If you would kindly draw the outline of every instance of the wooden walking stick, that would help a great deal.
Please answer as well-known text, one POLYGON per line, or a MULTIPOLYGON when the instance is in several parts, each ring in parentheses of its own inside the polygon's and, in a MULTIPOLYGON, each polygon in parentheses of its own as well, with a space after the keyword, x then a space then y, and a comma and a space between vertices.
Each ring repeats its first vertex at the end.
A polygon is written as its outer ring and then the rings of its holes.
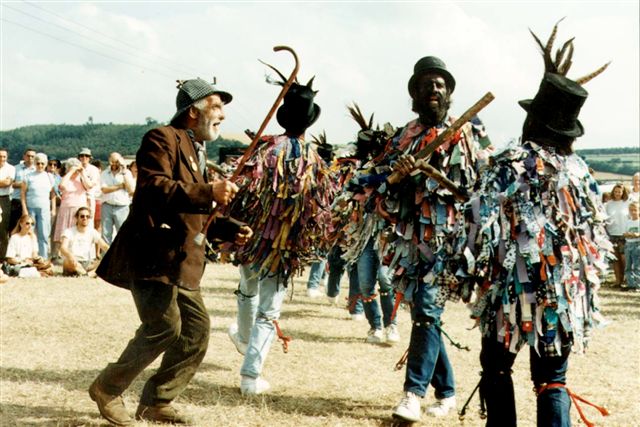
MULTIPOLYGON (((287 46, 276 46, 272 49, 276 52, 283 50, 290 52, 294 56, 295 66, 290 76, 284 84, 281 91, 257 132, 254 136, 250 145, 245 151, 232 175, 231 180, 235 179, 240 173, 249 157, 255 150, 261 136, 270 120, 276 111, 287 92, 295 80, 299 69, 299 63, 297 55, 294 50, 287 46)), ((211 223, 215 220, 216 214, 216 208, 210 214, 200 233, 195 236, 194 241, 200 247, 205 241, 207 231, 211 223)))
MULTIPOLYGON (((467 122, 471 120, 474 116, 491 102, 493 101, 495 97, 491 92, 487 92, 482 98, 471 107, 450 126, 444 131, 432 142, 423 149, 414 155, 414 157, 418 162, 422 159, 423 162, 427 162, 432 153, 440 146, 452 138, 459 129, 467 122)), ((391 184, 395 184, 401 181, 402 177, 400 173, 394 171, 386 180, 391 184)))

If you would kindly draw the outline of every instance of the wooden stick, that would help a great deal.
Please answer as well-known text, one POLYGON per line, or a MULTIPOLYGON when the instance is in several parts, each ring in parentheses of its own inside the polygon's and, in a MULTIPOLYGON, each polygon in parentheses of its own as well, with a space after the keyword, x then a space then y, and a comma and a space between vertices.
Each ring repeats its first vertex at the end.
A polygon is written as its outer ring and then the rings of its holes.
MULTIPOLYGON (((290 52, 293 56, 295 61, 295 66, 290 76, 283 86, 277 98, 261 125, 257 133, 255 134, 251 143, 245 151, 232 175, 231 180, 235 179, 241 172, 246 162, 250 156, 255 150, 261 136, 270 120, 276 111, 284 97, 295 80, 299 69, 299 63, 297 55, 294 50, 287 46, 276 46, 272 49, 276 52, 283 50, 290 52)), ((216 208, 210 214, 201 231, 193 238, 196 245, 200 246, 204 243, 207 231, 211 223, 213 222, 217 215, 216 208)))
MULTIPOLYGON (((449 141, 462 126, 474 117, 480 111, 496 98, 494 96, 491 92, 487 92, 484 96, 471 107, 450 126, 444 131, 432 142, 423 149, 414 155, 415 160, 424 159, 428 159, 435 150, 446 142, 449 141)), ((399 172, 393 172, 386 180, 391 184, 395 184, 401 181, 403 177, 399 172)))

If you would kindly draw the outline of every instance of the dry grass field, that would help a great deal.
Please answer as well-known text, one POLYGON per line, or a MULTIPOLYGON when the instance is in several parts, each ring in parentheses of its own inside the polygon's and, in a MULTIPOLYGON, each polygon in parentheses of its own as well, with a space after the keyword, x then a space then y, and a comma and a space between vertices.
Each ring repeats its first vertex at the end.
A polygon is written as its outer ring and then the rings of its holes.
MULTIPOLYGON (((176 404, 187 410, 201 426, 370 426, 391 425, 390 412, 401 394, 404 372, 392 370, 408 343, 409 313, 399 313, 399 326, 403 340, 395 347, 374 346, 363 342, 368 328, 366 323, 350 321, 345 308, 329 306, 325 299, 308 299, 305 290, 306 277, 296 278, 293 300, 284 305, 281 324, 285 333, 294 337, 288 354, 283 353, 279 344, 273 345, 264 373, 274 388, 266 396, 243 398, 239 391, 239 370, 241 358, 227 337, 226 331, 236 312, 233 291, 237 285, 238 272, 233 266, 210 264, 205 274, 203 292, 212 320, 212 334, 208 353, 202 366, 185 392, 177 399, 176 404)), ((138 320, 130 293, 96 279, 55 277, 48 279, 13 280, 0 286, 0 426, 88 426, 105 425, 86 389, 102 367, 117 357, 138 326, 138 320)), ((638 396, 640 389, 640 294, 630 294, 606 288, 601 292, 605 314, 611 322, 606 328, 595 331, 587 356, 573 355, 570 360, 569 387, 579 394, 610 409, 612 415, 603 419, 593 408, 584 407, 589 418, 599 426, 634 426, 640 423, 638 396)), ((445 315, 445 329, 456 340, 472 348, 470 352, 448 348, 456 376, 459 410, 478 380, 479 335, 477 330, 471 330, 466 308, 460 304, 450 304, 445 315)), ((513 367, 520 426, 535 426, 535 400, 528 374, 528 354, 524 350, 513 367)), ((422 426, 482 426, 475 397, 463 424, 454 413, 442 419, 423 417, 422 426)), ((153 364, 123 396, 127 406, 133 414, 144 380, 152 373, 153 364)), ((582 425, 574 407, 572 414, 575 425, 582 425)), ((433 399, 430 392, 426 404, 433 399)))

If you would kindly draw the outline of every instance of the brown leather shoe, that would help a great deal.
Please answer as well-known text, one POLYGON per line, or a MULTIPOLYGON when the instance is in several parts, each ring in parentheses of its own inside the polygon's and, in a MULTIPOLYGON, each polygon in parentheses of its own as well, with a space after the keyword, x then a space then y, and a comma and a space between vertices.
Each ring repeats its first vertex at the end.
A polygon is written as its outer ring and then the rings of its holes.
POLYGON ((169 404, 159 404, 152 406, 148 406, 140 404, 136 412, 136 419, 174 424, 193 424, 193 420, 188 417, 177 410, 176 408, 169 404))
POLYGON ((98 378, 96 378, 89 388, 89 394, 92 400, 96 402, 100 413, 103 417, 111 423, 117 426, 129 426, 133 424, 133 420, 127 412, 122 398, 120 395, 116 396, 110 395, 103 391, 98 378))

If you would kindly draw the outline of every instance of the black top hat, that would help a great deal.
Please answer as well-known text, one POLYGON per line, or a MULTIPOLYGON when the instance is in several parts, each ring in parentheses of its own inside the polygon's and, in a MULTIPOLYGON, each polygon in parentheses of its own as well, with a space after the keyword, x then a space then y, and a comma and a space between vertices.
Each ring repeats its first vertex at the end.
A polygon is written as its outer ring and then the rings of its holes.
POLYGON ((579 112, 589 93, 581 85, 563 76, 552 73, 545 73, 537 93, 533 99, 519 101, 520 106, 533 118, 544 124, 547 129, 557 134, 575 138, 584 135, 584 129, 578 118, 579 112))
POLYGON ((199 100, 211 95, 215 94, 220 97, 224 104, 229 104, 232 99, 232 95, 227 92, 218 89, 213 85, 200 78, 178 82, 178 93, 176 97, 176 106, 177 110, 171 120, 172 124, 183 113, 199 100))
POLYGON ((426 56, 417 61, 414 67, 414 73, 411 77, 408 83, 408 89, 411 96, 414 92, 417 81, 417 77, 423 73, 432 72, 442 75, 450 92, 453 93, 456 83, 455 79, 447 69, 445 63, 439 58, 432 56, 426 56))
POLYGON ((283 104, 279 108, 277 112, 276 118, 279 124, 286 130, 295 133, 302 133, 314 123, 319 117, 321 109, 318 105, 313 102, 315 96, 317 92, 311 89, 313 78, 306 86, 295 83, 290 87, 284 98, 283 104))

